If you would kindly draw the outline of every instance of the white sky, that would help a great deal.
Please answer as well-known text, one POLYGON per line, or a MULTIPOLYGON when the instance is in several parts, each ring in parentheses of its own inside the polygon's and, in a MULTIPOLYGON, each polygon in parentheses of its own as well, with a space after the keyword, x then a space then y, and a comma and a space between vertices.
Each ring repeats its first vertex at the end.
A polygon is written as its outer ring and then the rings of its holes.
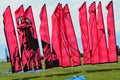
MULTIPOLYGON (((39 30, 40 21, 39 16, 40 11, 43 5, 46 4, 48 17, 49 26, 50 34, 51 32, 51 25, 52 27, 51 20, 51 16, 54 10, 59 2, 64 6, 66 3, 67 5, 68 3, 71 14, 72 19, 76 34, 77 38, 79 38, 80 41, 78 41, 79 43, 79 47, 81 52, 82 52, 82 48, 81 41, 80 36, 81 38, 80 29, 78 16, 79 14, 78 9, 83 3, 84 2, 86 1, 87 5, 87 9, 88 8, 90 4, 94 1, 96 2, 96 7, 97 5, 100 0, 1 0, 0 3, 0 46, 1 46, 0 49, 0 58, 3 56, 1 56, 4 52, 4 47, 2 47, 1 44, 6 46, 6 42, 3 29, 4 25, 3 27, 3 17, 2 15, 5 10, 6 9, 8 5, 10 5, 13 17, 14 23, 16 25, 15 21, 14 12, 19 6, 23 4, 25 10, 30 4, 32 7, 33 12, 36 25, 37 31, 39 30)), ((117 43, 120 47, 120 38, 119 40, 120 34, 120 26, 119 28, 120 22, 120 1, 118 0, 113 0, 115 22, 115 28, 117 37, 116 40, 117 38, 117 43)), ((103 11, 104 20, 105 26, 106 28, 106 13, 107 15, 106 5, 111 1, 109 0, 101 0, 103 11)), ((38 36, 39 38, 39 33, 38 36)))

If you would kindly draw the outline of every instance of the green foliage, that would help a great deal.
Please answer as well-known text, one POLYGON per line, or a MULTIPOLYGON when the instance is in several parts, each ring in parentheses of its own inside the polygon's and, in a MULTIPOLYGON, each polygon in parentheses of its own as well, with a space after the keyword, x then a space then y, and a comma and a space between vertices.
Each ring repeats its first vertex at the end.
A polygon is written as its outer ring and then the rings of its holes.
MULTIPOLYGON (((4 74, 0 74, 0 80, 64 80, 68 78, 70 78, 76 75, 81 76, 79 75, 84 75, 87 80, 120 80, 120 62, 119 62, 117 63, 108 63, 104 64, 88 65, 84 65, 76 67, 72 67, 64 68, 59 67, 50 69, 47 69, 40 72, 32 73, 28 72, 22 73, 4 74)), ((7 71, 5 72, 9 71, 10 67, 10 63, 0 63, 0 72, 7 71)), ((120 61, 120 57, 119 56, 119 61, 120 61)))

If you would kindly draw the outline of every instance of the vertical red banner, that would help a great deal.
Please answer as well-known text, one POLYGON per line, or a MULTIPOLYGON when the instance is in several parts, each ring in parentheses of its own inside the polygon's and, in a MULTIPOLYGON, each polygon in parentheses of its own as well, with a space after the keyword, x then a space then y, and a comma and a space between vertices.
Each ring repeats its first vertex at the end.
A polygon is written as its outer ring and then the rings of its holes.
POLYGON ((98 37, 97 27, 96 16, 96 3, 94 2, 90 5, 89 10, 89 15, 90 13, 89 22, 90 36, 90 48, 92 52, 91 53, 91 58, 92 64, 96 64, 99 63, 99 48, 98 44, 99 46, 98 37))
POLYGON ((108 44, 109 58, 109 62, 117 62, 118 61, 117 54, 116 50, 117 52, 116 47, 116 42, 115 29, 114 16, 113 4, 112 0, 106 7, 107 11, 108 11, 107 16, 107 21, 108 35, 108 44))
POLYGON ((26 10, 24 14, 25 20, 27 25, 26 26, 27 29, 26 32, 27 35, 26 35, 28 43, 29 48, 31 52, 30 55, 29 59, 32 61, 33 65, 35 70, 42 69, 42 63, 41 58, 39 45, 37 35, 36 28, 34 20, 33 11, 32 13, 32 8, 30 5, 26 10))
POLYGON ((68 43, 68 48, 70 49, 68 49, 70 56, 71 54, 72 61, 72 65, 75 66, 81 65, 80 56, 80 51, 79 51, 77 42, 75 33, 74 28, 71 17, 68 5, 67 3, 63 9, 63 16, 65 27, 66 35, 68 43))
POLYGON ((21 51, 22 63, 24 72, 25 71, 32 70, 32 65, 34 65, 34 68, 35 70, 40 69, 42 68, 41 61, 40 53, 37 37, 37 35, 34 22, 33 17, 32 11, 31 7, 28 7, 26 11, 24 13, 24 9, 22 4, 15 12, 16 22, 17 24, 17 28, 19 39, 21 51))
POLYGON ((29 45, 28 39, 26 38, 28 38, 27 35, 28 35, 27 31, 27 27, 26 20, 24 16, 24 8, 22 4, 15 12, 16 21, 18 34, 19 38, 20 47, 21 53, 21 57, 23 69, 25 71, 32 70, 32 63, 31 65, 32 62, 29 57, 30 57, 31 53, 30 49, 28 49, 29 45))
POLYGON ((40 16, 39 14, 41 22, 39 31, 41 39, 43 52, 45 64, 45 69, 51 68, 54 67, 58 67, 59 65, 59 63, 56 53, 52 53, 51 50, 50 39, 49 32, 48 23, 47 14, 46 5, 44 5, 41 10, 40 12, 40 16))
POLYGON ((62 6, 62 4, 60 8, 59 7, 60 13, 59 11, 60 16, 60 20, 57 20, 61 22, 59 23, 60 27, 61 39, 61 49, 62 53, 61 51, 62 55, 62 65, 63 67, 67 67, 71 66, 70 54, 69 49, 69 45, 67 35, 66 29, 65 26, 66 28, 65 24, 63 11, 62 6))
POLYGON ((84 62, 84 64, 90 64, 91 62, 90 48, 89 35, 89 34, 88 30, 89 32, 88 27, 88 21, 87 12, 86 3, 85 1, 81 7, 80 5, 79 12, 79 20, 81 31, 82 44, 83 48, 84 62))
POLYGON ((20 34, 19 36, 20 32, 19 30, 21 29, 18 29, 19 28, 19 24, 23 23, 19 21, 21 20, 19 19, 22 19, 24 15, 24 8, 22 4, 15 12, 15 15, 17 27, 18 34, 19 38, 20 48, 22 45, 22 36, 20 34))
MULTIPOLYGON (((25 40, 25 30, 23 30, 27 28, 23 27, 27 25, 25 23, 24 12, 24 8, 22 4, 15 12, 16 23, 17 25, 17 29, 19 40, 21 53, 21 57, 23 69, 24 71, 31 70, 32 70, 32 65, 30 65, 30 61, 27 59, 26 54, 23 50, 26 50, 22 48, 25 48, 22 46, 26 45, 23 43, 27 42, 25 40)), ((29 54, 28 52, 27 54, 29 54)))
POLYGON ((105 32, 104 23, 102 11, 102 6, 100 1, 98 5, 98 10, 97 21, 98 35, 99 46, 100 56, 100 63, 104 63, 108 62, 108 56, 107 45, 105 32))
POLYGON ((54 51, 56 53, 59 60, 60 66, 62 66, 62 62, 61 49, 61 37, 59 36, 61 36, 60 32, 60 28, 58 20, 60 19, 59 11, 59 7, 62 5, 59 3, 56 8, 53 14, 52 15, 52 53, 54 51), (58 12, 58 13, 57 14, 57 12, 58 12))
MULTIPOLYGON (((56 28, 58 25, 60 32, 58 34, 60 35, 58 36, 60 40, 59 39, 59 44, 60 54, 61 62, 60 63, 62 67, 66 67, 71 66, 70 60, 70 56, 68 48, 68 43, 66 35, 64 22, 63 17, 62 4, 61 6, 60 2, 56 8, 55 12, 54 13, 56 20, 56 24, 57 24, 56 28)), ((55 35, 54 33, 53 37, 55 35)), ((53 20, 52 19, 52 21, 53 21, 53 20)), ((54 25, 53 24, 53 26, 54 26, 54 25)))
POLYGON ((15 72, 21 71, 21 64, 20 60, 19 51, 17 40, 15 31, 14 24, 12 19, 12 15, 11 11, 10 6, 8 6, 3 14, 4 26, 4 30, 6 38, 9 51, 11 64, 12 68, 12 72, 14 73, 15 72))

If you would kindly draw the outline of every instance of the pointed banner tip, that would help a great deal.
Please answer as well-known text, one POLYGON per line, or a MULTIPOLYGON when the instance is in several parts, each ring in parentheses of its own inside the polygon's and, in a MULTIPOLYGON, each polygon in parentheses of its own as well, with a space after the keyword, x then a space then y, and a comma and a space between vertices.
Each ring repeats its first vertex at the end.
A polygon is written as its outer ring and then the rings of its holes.
POLYGON ((20 6, 23 7, 23 4, 20 6))
POLYGON ((100 0, 97 8, 98 10, 101 6, 101 2, 100 0))
POLYGON ((45 8, 46 8, 46 4, 44 4, 42 8, 42 9, 45 8))
POLYGON ((94 11, 96 11, 96 5, 95 1, 92 3, 91 4, 89 7, 89 13, 90 13, 94 11))
POLYGON ((5 10, 3 13, 3 19, 6 14, 7 16, 7 13, 10 9, 10 13, 11 11, 10 4, 5 10))
POLYGON ((8 9, 10 9, 10 5, 9 4, 5 11, 8 9))
POLYGON ((7 8, 10 8, 10 6, 9 4, 7 8))
POLYGON ((7 5, 9 6, 5 9, 8 10, 6 9, 10 8, 10 5, 7 5))
POLYGON ((27 9, 28 11, 30 7, 32 9, 31 5, 27 7, 25 11, 26 13, 27 11, 27 9))
POLYGON ((63 10, 68 9, 68 4, 66 4, 63 9, 63 10))
POLYGON ((45 4, 44 4, 43 7, 47 5, 45 4))
POLYGON ((99 1, 100 6, 101 5, 101 1, 99 1))
POLYGON ((82 8, 84 8, 85 5, 86 7, 86 2, 85 2, 81 5, 83 6, 80 6, 79 10, 78 8, 79 12, 82 8))
POLYGON ((109 9, 110 5, 113 5, 113 1, 110 1, 106 7, 107 11, 109 9))
POLYGON ((68 6, 68 4, 64 5, 67 6, 68 6))
POLYGON ((24 11, 24 7, 23 4, 15 11, 15 15, 19 13, 20 13, 21 9, 22 10, 24 11))
POLYGON ((57 5, 57 6, 61 5, 60 1, 57 5))

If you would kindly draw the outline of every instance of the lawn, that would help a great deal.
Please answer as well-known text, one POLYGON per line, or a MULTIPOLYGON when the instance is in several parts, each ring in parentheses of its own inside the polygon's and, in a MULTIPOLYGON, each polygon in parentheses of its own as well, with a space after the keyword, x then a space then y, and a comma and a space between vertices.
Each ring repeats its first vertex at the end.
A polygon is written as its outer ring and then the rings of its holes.
MULTIPOLYGON (((50 69, 42 70, 44 71, 34 73, 30 72, 21 73, 5 74, 0 74, 0 80, 64 80, 68 78, 70 78, 77 75, 79 76, 83 75, 87 80, 120 80, 120 56, 119 58, 119 62, 117 63, 108 63, 104 64, 90 65, 84 65, 76 67, 72 67, 64 68, 59 67, 50 69)), ((0 72, 6 71, 7 73, 10 69, 10 63, 0 63, 0 72)))

